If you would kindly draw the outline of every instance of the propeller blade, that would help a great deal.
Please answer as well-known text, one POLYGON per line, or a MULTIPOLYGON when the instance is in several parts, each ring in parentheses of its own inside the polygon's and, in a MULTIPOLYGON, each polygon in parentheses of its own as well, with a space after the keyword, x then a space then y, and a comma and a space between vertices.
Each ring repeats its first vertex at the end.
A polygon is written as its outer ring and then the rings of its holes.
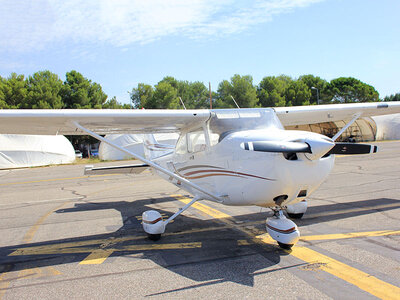
POLYGON ((310 147, 307 143, 301 142, 296 142, 274 141, 256 141, 252 142, 247 142, 241 143, 240 147, 243 149, 253 151, 268 152, 291 153, 295 152, 296 153, 311 153, 310 147))
POLYGON ((349 155, 356 154, 363 154, 376 153, 377 151, 377 146, 365 144, 347 143, 335 143, 335 146, 326 154, 324 155, 335 154, 349 155))

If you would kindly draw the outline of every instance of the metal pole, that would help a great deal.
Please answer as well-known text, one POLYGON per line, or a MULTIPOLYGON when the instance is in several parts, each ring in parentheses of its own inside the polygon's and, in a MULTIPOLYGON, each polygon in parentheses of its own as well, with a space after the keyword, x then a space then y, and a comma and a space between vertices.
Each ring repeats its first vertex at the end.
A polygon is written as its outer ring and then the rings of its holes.
POLYGON ((310 88, 316 90, 317 94, 317 105, 319 105, 319 92, 318 88, 314 87, 312 87, 310 88))

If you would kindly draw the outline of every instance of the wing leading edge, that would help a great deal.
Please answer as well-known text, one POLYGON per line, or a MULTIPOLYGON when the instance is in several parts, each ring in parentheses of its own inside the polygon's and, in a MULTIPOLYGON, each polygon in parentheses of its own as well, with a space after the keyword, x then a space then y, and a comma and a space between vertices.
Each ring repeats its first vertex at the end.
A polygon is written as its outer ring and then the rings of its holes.
POLYGON ((375 116, 380 115, 400 113, 400 102, 375 102, 371 103, 362 103, 340 104, 316 105, 308 106, 286 107, 273 107, 278 117, 284 126, 300 125, 339 121, 352 119, 355 115, 361 113, 360 117, 375 116))
POLYGON ((147 133, 178 132, 184 129, 202 125, 210 116, 210 110, 97 110, 93 109, 85 110, 25 110, 19 109, 11 110, 0 110, 0 133, 19 134, 41 134, 52 135, 56 134, 69 135, 77 135, 84 134, 73 125, 76 122, 96 133, 100 134, 123 133, 147 133))
MULTIPOLYGON (((93 109, 83 110, 55 110, 12 109, 8 110, 0 110, 0 133, 19 134, 39 134, 52 135, 56 134, 69 135, 85 134, 75 126, 75 121, 84 127, 98 134, 127 133, 150 133, 179 132, 183 130, 200 126, 209 119, 211 114, 211 110, 97 110, 93 109)), ((327 105, 319 105, 292 107, 277 107, 273 108, 284 126, 299 125, 352 119, 358 113, 361 117, 400 113, 400 102, 378 102, 374 103, 335 104, 327 105)))

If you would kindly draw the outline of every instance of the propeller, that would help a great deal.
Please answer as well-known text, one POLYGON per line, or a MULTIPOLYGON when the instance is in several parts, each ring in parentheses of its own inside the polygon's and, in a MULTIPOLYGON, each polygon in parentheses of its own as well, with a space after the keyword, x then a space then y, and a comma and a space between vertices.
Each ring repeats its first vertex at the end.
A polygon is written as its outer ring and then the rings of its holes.
POLYGON ((332 154, 341 154, 343 155, 377 153, 377 146, 364 144, 346 143, 336 143, 329 139, 320 138, 314 139, 307 138, 303 141, 262 141, 244 142, 240 144, 240 147, 245 150, 263 152, 286 153, 304 153, 311 161, 332 154))
POLYGON ((324 155, 337 154, 347 155, 358 154, 363 154, 376 153, 378 149, 378 147, 374 145, 365 144, 347 143, 335 143, 335 146, 328 152, 324 155))

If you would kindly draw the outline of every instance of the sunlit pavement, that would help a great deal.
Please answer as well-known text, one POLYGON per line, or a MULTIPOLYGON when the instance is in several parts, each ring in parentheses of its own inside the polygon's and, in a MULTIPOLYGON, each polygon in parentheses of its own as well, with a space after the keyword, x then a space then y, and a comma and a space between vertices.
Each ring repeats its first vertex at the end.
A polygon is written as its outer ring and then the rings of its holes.
MULTIPOLYGON (((215 299, 316 298, 364 299, 375 298, 398 299, 400 294, 400 196, 398 183, 400 176, 400 142, 379 142, 380 152, 370 156, 337 157, 335 170, 328 179, 309 200, 309 208, 303 219, 296 221, 302 234, 300 242, 290 251, 281 250, 265 233, 265 219, 272 214, 268 210, 255 207, 228 207, 205 201, 195 204, 168 226, 166 233, 158 243, 148 240, 142 230, 141 213, 148 209, 157 209, 167 218, 189 201, 185 192, 148 173, 140 175, 121 175, 83 176, 83 165, 76 165, 0 171, 0 299, 39 298, 43 299, 78 298, 207 298, 211 296, 215 299)), ((119 162, 104 165, 126 164, 119 162)))

